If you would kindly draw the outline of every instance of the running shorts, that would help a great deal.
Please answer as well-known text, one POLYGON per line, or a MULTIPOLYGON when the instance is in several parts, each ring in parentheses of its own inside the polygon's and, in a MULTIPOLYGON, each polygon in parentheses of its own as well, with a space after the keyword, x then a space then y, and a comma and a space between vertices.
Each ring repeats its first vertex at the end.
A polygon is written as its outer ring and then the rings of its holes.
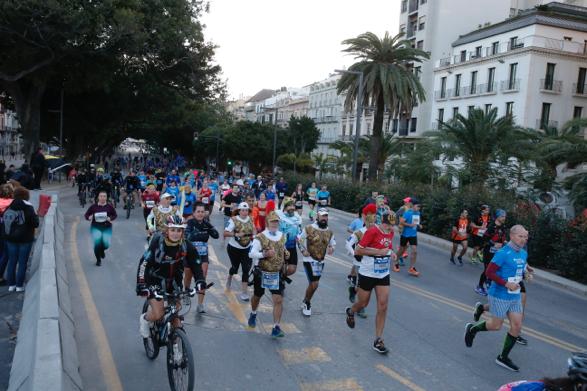
POLYGON ((358 273, 358 287, 366 291, 371 291, 377 286, 390 286, 390 278, 389 274, 382 278, 376 278, 362 275, 362 274, 358 273))

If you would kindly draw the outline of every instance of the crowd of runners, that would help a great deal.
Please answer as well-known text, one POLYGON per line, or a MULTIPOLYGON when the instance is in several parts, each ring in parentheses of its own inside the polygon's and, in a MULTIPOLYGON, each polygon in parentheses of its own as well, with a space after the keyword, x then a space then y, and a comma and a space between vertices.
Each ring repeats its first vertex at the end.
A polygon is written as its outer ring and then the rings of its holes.
MULTIPOLYGON (((140 334, 147 338, 152 323, 163 316, 163 305, 156 299, 157 291, 196 289, 198 294, 197 313, 206 313, 204 294, 209 266, 208 241, 222 237, 230 263, 225 288, 239 290, 239 300, 250 303, 248 327, 257 327, 257 312, 261 298, 268 292, 271 296, 273 315, 272 338, 285 337, 281 326, 284 292, 300 264, 307 278, 307 285, 300 305, 302 316, 312 317, 312 300, 317 293, 326 260, 334 254, 337 243, 328 221, 332 198, 326 186, 299 184, 292 190, 282 178, 269 179, 253 175, 243 176, 212 175, 202 171, 187 169, 175 160, 156 166, 157 159, 141 159, 134 165, 114 163, 110 174, 95 166, 78 172, 77 182, 80 193, 89 185, 95 200, 84 215, 91 223, 96 265, 101 266, 112 235, 112 223, 117 217, 115 198, 119 196, 115 189, 119 186, 122 198, 133 197, 130 203, 123 201, 123 208, 139 206, 143 212, 148 245, 137 270, 137 294, 151 297, 149 311, 140 317, 140 334), (223 216, 223 227, 213 227, 210 218, 216 207, 223 216)), ((521 336, 526 294, 525 281, 532 278, 533 270, 527 263, 528 232, 522 225, 506 226, 506 212, 498 208, 494 213, 487 204, 474 211, 462 210, 452 226, 452 249, 449 260, 453 266, 462 266, 470 244, 473 248, 468 262, 483 263, 484 268, 473 289, 488 301, 475 303, 474 322, 465 324, 464 344, 470 348, 479 332, 500 330, 506 319, 510 321, 503 345, 495 361, 498 365, 513 371, 520 370, 509 357, 514 345, 529 343, 521 336)), ((366 317, 364 310, 374 291, 376 303, 375 332, 372 348, 382 354, 389 352, 384 342, 384 328, 387 315, 391 273, 401 273, 401 266, 406 266, 408 275, 418 278, 421 272, 417 267, 418 232, 422 229, 421 203, 416 197, 406 196, 399 211, 391 211, 387 197, 374 192, 364 200, 356 219, 348 225, 345 247, 353 262, 348 277, 348 297, 351 304, 346 309, 346 323, 351 329, 355 327, 355 316, 366 317), (392 246, 395 234, 399 234, 399 246, 392 246)))

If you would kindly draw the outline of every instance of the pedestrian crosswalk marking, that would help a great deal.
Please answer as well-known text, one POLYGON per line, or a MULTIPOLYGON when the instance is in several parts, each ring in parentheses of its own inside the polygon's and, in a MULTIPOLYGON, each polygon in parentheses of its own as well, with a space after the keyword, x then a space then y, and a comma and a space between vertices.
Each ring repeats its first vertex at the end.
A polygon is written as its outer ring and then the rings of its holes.
POLYGON ((357 382, 354 378, 347 378, 349 379, 334 380, 315 383, 304 383, 300 384, 301 391, 363 391, 363 389, 357 382))
POLYGON ((323 362, 327 362, 331 361, 331 358, 325 351, 318 347, 313 347, 309 348, 304 348, 300 350, 282 349, 278 350, 283 362, 289 365, 306 363, 323 362))
POLYGON ((392 378, 400 383, 412 391, 425 391, 424 389, 417 385, 407 378, 395 371, 382 364, 377 364, 376 368, 388 376, 392 378))

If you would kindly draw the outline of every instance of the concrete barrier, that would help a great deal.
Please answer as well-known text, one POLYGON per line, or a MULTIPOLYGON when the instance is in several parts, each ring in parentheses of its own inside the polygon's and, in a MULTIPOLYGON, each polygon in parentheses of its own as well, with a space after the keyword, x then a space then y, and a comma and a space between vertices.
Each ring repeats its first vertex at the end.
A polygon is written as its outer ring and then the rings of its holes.
POLYGON ((58 207, 58 194, 52 194, 52 202, 48 212, 43 221, 31 255, 30 266, 17 342, 10 375, 9 390, 19 391, 40 390, 46 391, 83 390, 81 378, 79 372, 79 363, 74 335, 75 325, 72 314, 67 271, 63 254, 64 240, 64 222, 62 213, 58 207))

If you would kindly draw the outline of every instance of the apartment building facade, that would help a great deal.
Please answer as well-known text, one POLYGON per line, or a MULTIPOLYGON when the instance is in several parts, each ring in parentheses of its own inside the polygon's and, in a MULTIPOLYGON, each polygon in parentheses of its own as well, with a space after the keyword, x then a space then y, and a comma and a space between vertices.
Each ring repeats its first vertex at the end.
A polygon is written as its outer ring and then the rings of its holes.
POLYGON ((16 113, 8 109, 0 103, 0 158, 4 160, 20 156, 22 148, 22 142, 21 135, 19 131, 19 126, 20 126, 16 117, 16 113))

